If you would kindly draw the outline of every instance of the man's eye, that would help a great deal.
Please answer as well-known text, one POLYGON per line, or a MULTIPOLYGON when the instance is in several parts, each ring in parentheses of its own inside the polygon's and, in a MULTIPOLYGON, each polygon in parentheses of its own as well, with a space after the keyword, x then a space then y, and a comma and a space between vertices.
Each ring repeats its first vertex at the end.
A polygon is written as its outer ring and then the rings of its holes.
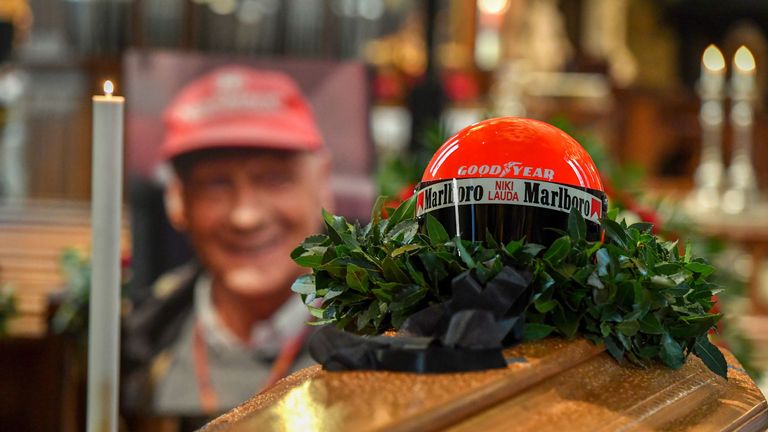
POLYGON ((211 177, 213 178, 204 179, 198 182, 197 186, 199 190, 206 191, 210 191, 223 190, 230 187, 231 182, 227 178, 221 177, 211 177))
POLYGON ((269 186, 276 187, 292 184, 294 180, 293 174, 292 176, 291 173, 281 172, 271 172, 269 173, 264 173, 260 175, 258 181, 262 184, 269 186))

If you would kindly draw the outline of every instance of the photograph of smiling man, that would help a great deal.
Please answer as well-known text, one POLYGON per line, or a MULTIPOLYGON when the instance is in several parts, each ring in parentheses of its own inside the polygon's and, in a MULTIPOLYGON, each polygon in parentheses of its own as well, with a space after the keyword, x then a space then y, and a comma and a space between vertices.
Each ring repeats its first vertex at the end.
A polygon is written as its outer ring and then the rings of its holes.
POLYGON ((126 321, 124 403, 146 413, 176 416, 208 416, 223 412, 292 371, 313 363, 303 350, 309 316, 301 300, 290 292, 290 285, 302 271, 290 258, 291 250, 305 238, 321 229, 321 208, 332 208, 329 184, 330 158, 308 103, 291 78, 281 73, 226 65, 191 82, 177 94, 164 113, 166 133, 162 148, 163 158, 171 163, 175 175, 166 188, 166 210, 173 227, 187 235, 197 259, 158 278, 150 297, 126 321))

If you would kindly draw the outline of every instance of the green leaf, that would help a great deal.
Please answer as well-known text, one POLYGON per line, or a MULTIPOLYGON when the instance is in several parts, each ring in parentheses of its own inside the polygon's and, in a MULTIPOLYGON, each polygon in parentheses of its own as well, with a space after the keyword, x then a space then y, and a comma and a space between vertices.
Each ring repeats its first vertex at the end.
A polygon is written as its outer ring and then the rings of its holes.
POLYGON ((304 274, 306 275, 299 276, 292 285, 291 288, 292 291, 300 294, 304 294, 306 295, 315 293, 315 278, 313 274, 304 274))
POLYGON ((416 244, 410 244, 399 247, 392 252, 390 256, 394 258, 405 253, 413 251, 422 249, 424 246, 416 244))
POLYGON ((329 289, 323 297, 324 301, 327 301, 335 298, 344 293, 344 290, 341 290, 329 289))
POLYGON ((406 270, 411 279, 417 284, 421 286, 429 286, 423 274, 414 268, 413 264, 410 262, 406 262, 406 270))
MULTIPOLYGON (((307 251, 303 244, 302 244, 300 245, 294 249, 292 251, 290 255, 291 259, 294 259, 300 256, 307 251)), ((67 268, 64 268, 65 273, 66 272, 67 268)))
POLYGON ((409 310, 400 310, 398 311, 392 311, 391 316, 391 323, 393 328, 399 329, 405 321, 409 316, 409 310))
POLYGON ((410 285, 396 294, 394 300, 391 302, 390 307, 392 311, 399 311, 410 308, 423 299, 427 292, 426 289, 417 285, 410 285))
POLYGON ((694 346, 694 354, 701 359, 706 366, 715 373, 720 376, 727 379, 727 363, 725 358, 720 350, 710 342, 706 336, 701 336, 696 339, 694 346))
POLYGON ((600 332, 603 337, 606 337, 612 334, 613 332, 610 324, 606 322, 602 322, 600 325, 600 332))
POLYGON ((667 276, 675 274, 679 272, 681 268, 680 264, 676 263, 662 263, 653 267, 655 272, 661 275, 667 275, 667 276))
POLYGON ((338 296, 332 304, 342 307, 356 307, 360 304, 371 300, 371 296, 363 295, 353 290, 347 290, 342 294, 338 296))
POLYGON ((303 267, 315 268, 322 265, 324 255, 328 247, 320 246, 314 246, 307 250, 302 253, 294 258, 293 259, 297 264, 303 267))
POLYGON ((620 310, 611 304, 604 304, 592 309, 594 311, 599 311, 599 319, 603 321, 612 323, 624 321, 620 310))
MULTIPOLYGON (((519 251, 523 249, 523 242, 522 240, 518 240, 516 241, 511 241, 506 245, 504 249, 508 256, 512 257, 513 256, 519 251)), ((542 245, 540 250, 544 248, 542 245)), ((537 252, 531 255, 536 255, 537 252)))
POLYGON ((535 301, 534 305, 537 311, 541 313, 546 313, 550 311, 555 308, 558 304, 559 303, 555 300, 544 300, 540 301, 535 301))
POLYGON ((368 272, 364 269, 360 267, 353 264, 348 264, 347 267, 346 278, 346 282, 349 287, 353 289, 362 293, 368 293, 368 272))
POLYGON ((641 358, 632 351, 626 351, 625 354, 625 358, 627 359, 632 363, 643 368, 647 368, 647 363, 641 358))
POLYGON ((665 242, 661 245, 668 251, 672 253, 674 258, 679 258, 679 249, 678 240, 673 241, 665 242))
POLYGON ((379 288, 375 288, 370 291, 376 296, 376 298, 383 302, 391 302, 393 298, 392 296, 392 292, 390 290, 379 288))
POLYGON ((417 255, 433 286, 437 286, 441 280, 447 278, 450 274, 446 267, 445 263, 434 253, 430 252, 422 252, 417 255))
POLYGON ((586 223, 584 218, 575 206, 571 208, 570 213, 568 219, 568 232, 572 239, 578 241, 586 239, 586 223))
POLYGON ((629 226, 629 229, 634 229, 642 233, 648 233, 652 231, 654 225, 650 223, 644 222, 637 222, 629 226))
POLYGON ((664 329, 657 317, 653 313, 648 313, 641 319, 640 324, 640 331, 644 333, 657 335, 662 333, 663 335, 664 329))
POLYGON ((572 279, 576 282, 583 285, 586 284, 588 279, 591 274, 595 272, 595 266, 591 265, 585 265, 573 274, 572 279))
POLYGON ((425 220, 426 230, 430 240, 434 244, 445 243, 451 239, 447 232, 443 226, 435 217, 430 214, 427 214, 425 220))
POLYGON ((385 204, 389 199, 385 196, 378 196, 373 206, 370 219, 373 226, 377 225, 381 220, 382 216, 382 212, 385 204))
POLYGON ((552 287, 552 286, 556 284, 556 282, 552 276, 547 272, 542 270, 539 274, 539 283, 542 289, 548 289, 552 287))
POLYGON ((650 280, 652 285, 658 288, 672 288, 676 286, 675 282, 667 276, 652 276, 650 280))
POLYGON ((550 325, 537 323, 527 323, 525 327, 524 340, 532 341, 542 339, 550 335, 553 330, 555 330, 555 327, 550 325))
POLYGON ((338 257, 340 258, 335 258, 330 261, 323 264, 316 269, 318 270, 326 272, 330 275, 339 278, 345 278, 346 274, 347 265, 353 261, 348 257, 338 257))
POLYGON ((685 269, 686 269, 694 273, 700 274, 705 277, 709 275, 714 272, 715 268, 712 266, 705 263, 697 262, 690 262, 685 265, 685 269))
POLYGON ((456 246, 459 256, 466 266, 471 269, 476 267, 475 262, 464 246, 462 240, 458 237, 454 237, 454 243, 456 246))
POLYGON ((485 241, 488 247, 493 250, 497 250, 501 248, 497 241, 494 239, 492 234, 488 228, 486 228, 485 239, 485 241))
POLYGON ((706 327, 707 330, 715 325, 721 318, 723 314, 714 314, 704 313, 704 314, 692 316, 684 316, 680 318, 683 321, 690 324, 700 324, 706 327))
POLYGON ((523 252, 532 257, 535 257, 539 253, 546 248, 545 246, 533 243, 527 243, 529 244, 525 244, 523 248, 523 252))
POLYGON ((369 325, 369 324, 373 318, 378 315, 379 309, 379 304, 378 300, 373 300, 369 306, 362 314, 358 315, 356 322, 357 329, 358 331, 362 330, 369 325))
POLYGON ((399 283, 408 284, 411 282, 408 276, 401 268, 394 259, 388 257, 384 259, 382 264, 383 268, 383 273, 386 280, 399 283))
POLYGON ((334 215, 328 212, 323 209, 323 219, 327 229, 329 238, 337 244, 343 244, 350 248, 354 249, 359 247, 359 244, 355 236, 352 231, 351 226, 344 217, 334 215))
POLYGON ((622 248, 627 249, 629 240, 625 231, 618 223, 612 220, 608 219, 603 219, 601 222, 606 234, 607 238, 611 240, 622 248))
POLYGON ((643 316, 647 313, 651 306, 650 296, 648 290, 642 287, 642 285, 638 283, 633 284, 634 290, 634 302, 633 309, 642 311, 639 315, 643 316))
POLYGON ((415 220, 404 220, 396 225, 393 229, 386 234, 385 240, 389 241, 393 241, 398 244, 407 244, 412 241, 418 230, 418 222, 415 220))
POLYGON ((571 241, 569 237, 561 237, 556 240, 553 243, 547 250, 543 257, 544 260, 548 262, 553 266, 557 266, 567 256, 571 249, 571 241))
MULTIPOLYGON (((704 314, 703 315, 683 316, 676 322, 669 327, 669 333, 676 338, 694 338, 703 335, 717 323, 721 316, 720 314, 704 314)), ((692 313, 686 309, 673 306, 673 310, 676 308, 682 311, 681 313, 692 313)))
POLYGON ((324 311, 326 311, 322 308, 319 308, 308 305, 307 306, 308 310, 312 316, 316 318, 323 319, 324 311))
POLYGON ((674 369, 679 369, 684 364, 685 358, 682 348, 679 343, 672 338, 669 334, 666 333, 662 335, 661 343, 660 358, 664 364, 674 369))
POLYGON ((657 358, 659 353, 659 347, 652 345, 648 345, 638 349, 637 353, 641 358, 648 359, 657 358))
POLYGON ((630 321, 624 321, 616 325, 616 330, 626 336, 634 336, 638 332, 640 328, 640 324, 635 319, 630 321))
POLYGON ((633 305, 634 305, 636 281, 629 281, 627 282, 623 282, 618 284, 616 290, 616 295, 614 299, 615 304, 620 307, 627 309, 632 309, 633 305))
POLYGON ((332 323, 336 321, 335 319, 318 319, 320 320, 315 320, 306 322, 306 325, 313 326, 320 326, 332 323))
POLYGON ((307 237, 301 244, 305 249, 309 249, 316 246, 327 246, 330 244, 330 240, 328 236, 324 234, 317 234, 307 237))
POLYGON ((615 332, 615 337, 620 341, 622 346, 625 351, 625 353, 631 352, 632 346, 632 344, 629 337, 625 336, 622 332, 618 332, 616 334, 615 332))
POLYGON ((595 254, 602 246, 602 242, 594 242, 593 244, 592 242, 586 252, 586 257, 588 258, 595 254))
POLYGON ((385 234, 389 232, 395 226, 401 222, 408 219, 413 219, 415 215, 415 202, 416 194, 410 198, 402 203, 400 205, 393 214, 389 216, 387 226, 384 231, 385 234))
POLYGON ((561 306, 553 309, 553 323, 557 326, 558 330, 565 338, 569 339, 573 338, 578 330, 583 314, 574 312, 571 311, 561 306))
POLYGON ((617 361, 621 362, 624 357, 624 350, 618 345, 613 337, 609 336, 604 338, 604 343, 609 354, 614 357, 617 361))

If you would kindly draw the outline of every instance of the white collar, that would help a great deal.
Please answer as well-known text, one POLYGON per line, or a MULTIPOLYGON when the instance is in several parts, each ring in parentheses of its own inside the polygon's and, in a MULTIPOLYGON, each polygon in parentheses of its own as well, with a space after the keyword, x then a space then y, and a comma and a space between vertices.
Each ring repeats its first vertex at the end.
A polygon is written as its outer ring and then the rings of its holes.
POLYGON ((255 323, 251 331, 250 340, 246 345, 239 340, 224 324, 212 303, 212 283, 210 277, 206 274, 202 274, 196 282, 194 289, 195 312, 202 325, 204 337, 210 346, 215 349, 230 350, 243 350, 271 356, 277 355, 282 345, 297 335, 303 330, 310 318, 308 311, 298 295, 293 295, 280 306, 269 318, 255 323))

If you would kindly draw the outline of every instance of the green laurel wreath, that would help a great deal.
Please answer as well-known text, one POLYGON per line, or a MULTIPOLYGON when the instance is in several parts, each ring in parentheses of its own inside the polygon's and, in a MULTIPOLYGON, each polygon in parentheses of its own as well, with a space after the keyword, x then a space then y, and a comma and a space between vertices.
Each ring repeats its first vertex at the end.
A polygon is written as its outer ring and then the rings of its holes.
POLYGON ((434 217, 427 215, 421 228, 414 215, 414 198, 407 200, 385 218, 381 218, 384 199, 378 198, 368 225, 351 224, 342 217, 323 212, 327 234, 311 236, 292 252, 292 257, 299 265, 313 269, 312 273, 299 277, 291 288, 300 295, 319 325, 331 323, 344 330, 364 334, 379 334, 398 327, 413 313, 450 297, 450 284, 453 277, 469 269, 482 284, 490 280, 506 265, 528 269, 533 274, 534 297, 526 312, 526 340, 535 340, 556 334, 571 339, 578 334, 598 344, 603 344, 614 358, 644 367, 657 360, 672 368, 680 368, 689 354, 697 355, 716 374, 727 378, 727 364, 723 355, 706 337, 722 316, 711 312, 713 296, 722 290, 705 279, 715 270, 701 258, 693 258, 688 247, 682 255, 676 242, 662 241, 651 233, 652 225, 640 223, 628 226, 611 215, 601 221, 606 233, 604 243, 586 241, 586 222, 578 212, 571 210, 566 231, 548 247, 520 240, 501 245, 488 234, 484 242, 470 242, 451 237, 434 217))

